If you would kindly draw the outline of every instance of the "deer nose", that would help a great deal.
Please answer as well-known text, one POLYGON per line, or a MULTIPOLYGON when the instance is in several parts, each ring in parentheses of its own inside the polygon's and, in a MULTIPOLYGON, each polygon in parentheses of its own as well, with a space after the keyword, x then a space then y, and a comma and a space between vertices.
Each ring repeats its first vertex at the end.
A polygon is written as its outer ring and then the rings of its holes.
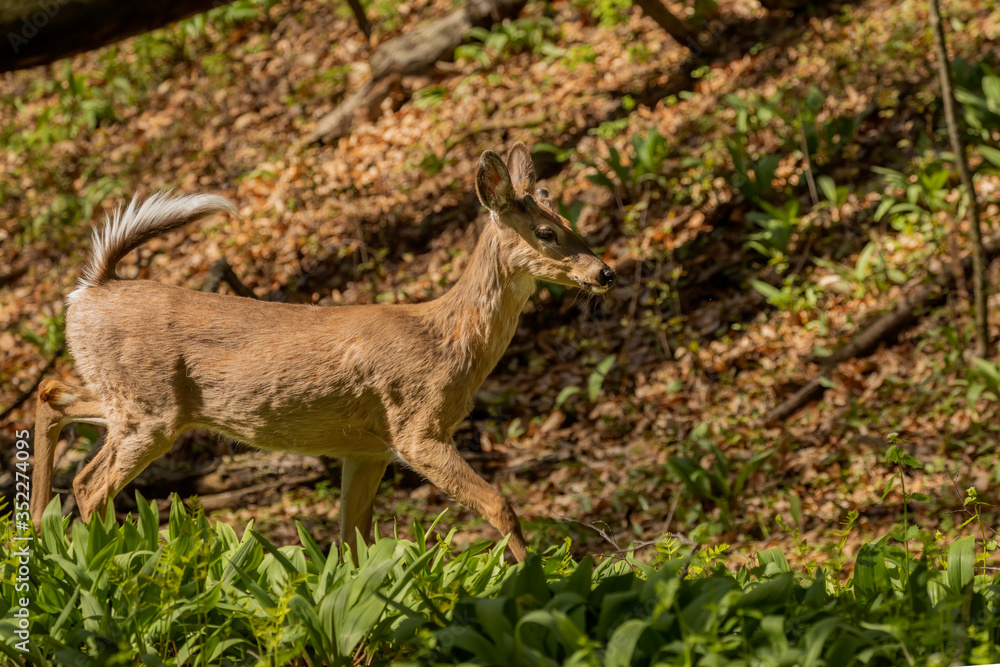
POLYGON ((606 266, 599 272, 599 282, 601 286, 610 287, 614 282, 616 278, 616 272, 606 266))

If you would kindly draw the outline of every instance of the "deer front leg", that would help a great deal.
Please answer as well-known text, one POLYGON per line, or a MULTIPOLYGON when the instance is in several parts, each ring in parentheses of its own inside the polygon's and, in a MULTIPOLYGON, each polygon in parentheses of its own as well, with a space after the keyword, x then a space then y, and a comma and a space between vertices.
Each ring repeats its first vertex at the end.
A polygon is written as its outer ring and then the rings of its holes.
POLYGON ((508 545, 517 561, 522 562, 526 556, 526 546, 518 518, 509 501, 475 472, 457 451, 453 443, 434 439, 417 439, 398 446, 397 450, 404 460, 441 490, 458 502, 474 510, 490 522, 501 534, 510 535, 508 545))
POLYGON ((341 524, 340 531, 341 543, 349 546, 356 566, 358 564, 357 547, 357 531, 359 531, 366 543, 369 543, 373 512, 373 502, 383 476, 390 459, 373 457, 347 457, 342 468, 341 497, 341 524))
POLYGON ((69 386, 53 380, 44 380, 39 387, 36 409, 33 484, 31 499, 31 513, 36 529, 40 530, 42 515, 52 496, 52 481, 55 449, 61 429, 70 422, 77 421, 100 425, 106 424, 104 407, 96 394, 87 388, 69 386))

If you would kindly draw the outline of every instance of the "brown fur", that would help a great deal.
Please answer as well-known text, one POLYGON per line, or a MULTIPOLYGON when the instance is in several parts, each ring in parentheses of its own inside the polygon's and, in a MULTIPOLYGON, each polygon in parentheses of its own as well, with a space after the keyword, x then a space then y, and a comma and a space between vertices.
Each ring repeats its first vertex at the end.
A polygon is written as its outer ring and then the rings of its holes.
MULTIPOLYGON (((509 502, 472 470, 456 451, 451 435, 471 407, 475 391, 506 350, 537 277, 602 293, 609 287, 614 275, 553 212, 514 190, 534 191, 534 173, 526 147, 518 145, 511 150, 512 175, 497 154, 487 151, 480 162, 476 191, 492 212, 464 275, 445 296, 422 304, 321 308, 265 302, 182 289, 148 281, 113 280, 114 268, 96 261, 89 274, 95 279, 73 294, 67 316, 67 339, 86 388, 73 388, 46 380, 39 392, 33 517, 37 525, 51 494, 52 452, 63 424, 83 420, 107 425, 106 443, 72 485, 84 519, 99 509, 154 459, 167 452, 180 432, 200 426, 260 448, 344 458, 341 538, 354 548, 356 530, 368 539, 373 500, 387 463, 399 457, 449 495, 480 513, 503 534, 510 534, 509 547, 519 561, 526 555, 519 522, 509 502), (552 231, 555 239, 543 242, 535 234, 541 226, 552 231)), ((115 237, 114 253, 94 254, 112 261, 135 246, 124 231, 115 237)), ((138 237, 146 240, 158 226, 148 222, 138 237)))

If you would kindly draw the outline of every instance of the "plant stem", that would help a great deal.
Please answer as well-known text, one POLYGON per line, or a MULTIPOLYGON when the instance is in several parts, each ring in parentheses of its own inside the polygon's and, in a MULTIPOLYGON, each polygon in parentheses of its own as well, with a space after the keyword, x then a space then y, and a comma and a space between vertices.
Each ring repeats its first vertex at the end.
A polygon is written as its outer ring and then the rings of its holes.
MULTIPOLYGON (((972 245, 976 355, 982 358, 989 358, 991 343, 989 336, 987 314, 987 295, 985 254, 982 239, 978 202, 965 154, 964 140, 960 134, 955 109, 955 104, 949 59, 947 53, 944 31, 941 22, 939 0, 929 0, 931 24, 935 41, 945 116, 953 152, 963 186, 969 199, 970 240, 972 245)), ((957 232, 957 219, 952 234, 957 232)))
POLYGON ((904 574, 906 579, 905 583, 908 584, 910 558, 908 532, 908 499, 905 487, 905 480, 903 466, 901 461, 897 459, 897 464, 903 500, 904 527, 903 538, 906 555, 906 563, 904 569, 904 574))

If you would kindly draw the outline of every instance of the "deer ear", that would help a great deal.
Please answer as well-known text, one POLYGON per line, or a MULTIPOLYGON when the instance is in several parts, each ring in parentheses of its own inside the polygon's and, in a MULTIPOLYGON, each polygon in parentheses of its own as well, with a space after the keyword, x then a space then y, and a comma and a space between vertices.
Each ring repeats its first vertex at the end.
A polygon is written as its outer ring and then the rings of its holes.
POLYGON ((536 181, 536 174, 528 147, 522 142, 518 142, 511 147, 507 157, 506 163, 510 173, 512 182, 518 195, 523 196, 534 192, 536 181))
POLYGON ((500 212, 510 207, 513 203, 515 195, 509 172, 503 161, 498 154, 492 151, 485 151, 480 158, 476 179, 476 188, 477 194, 482 204, 491 211, 500 212))

